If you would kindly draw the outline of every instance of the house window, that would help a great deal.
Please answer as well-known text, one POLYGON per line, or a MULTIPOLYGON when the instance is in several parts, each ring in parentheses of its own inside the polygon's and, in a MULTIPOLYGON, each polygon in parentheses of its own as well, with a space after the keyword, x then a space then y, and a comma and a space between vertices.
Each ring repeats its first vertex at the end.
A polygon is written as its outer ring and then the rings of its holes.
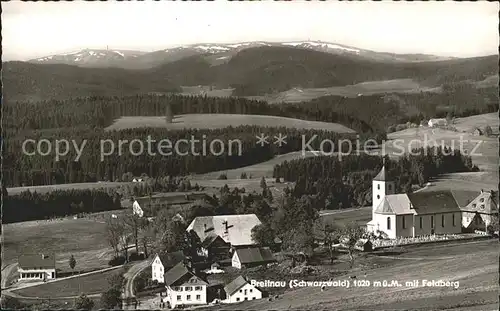
POLYGON ((443 213, 441 221, 442 225, 443 228, 445 225, 445 216, 443 213))
POLYGON ((387 217, 387 230, 391 230, 391 221, 390 217, 387 217))
POLYGON ((484 198, 482 198, 481 197, 480 202, 484 202, 484 198))
POLYGON ((482 209, 484 209, 485 208, 484 204, 481 204, 480 207, 482 209))
POLYGON ((406 229, 406 219, 404 215, 402 217, 402 228, 405 229, 406 229))
POLYGON ((257 297, 253 297, 252 300, 255 300, 256 298, 257 297))
POLYGON ((186 300, 190 301, 191 299, 191 295, 187 295, 186 298, 186 300))
POLYGON ((476 204, 472 204, 472 207, 475 208, 476 208, 476 204))
POLYGON ((380 199, 380 195, 377 195, 377 199, 380 199))
POLYGON ((423 227, 423 219, 421 215, 419 218, 419 226, 421 230, 423 227))
POLYGON ((244 299, 245 301, 248 300, 248 297, 245 297, 244 299))
POLYGON ((197 286, 196 285, 195 290, 199 291, 197 290, 201 290, 201 286, 197 286))
POLYGON ((253 289, 249 289, 249 292, 252 293, 253 291, 253 289))
POLYGON ((434 228, 434 216, 431 216, 431 228, 434 228))
POLYGON ((236 298, 236 301, 240 301, 240 298, 236 298))
POLYGON ((244 292, 245 296, 247 293, 247 289, 245 289, 244 292))
POLYGON ((239 292, 242 293, 243 291, 244 290, 240 289, 239 292))
POLYGON ((196 300, 201 300, 201 295, 196 295, 196 300))
POLYGON ((181 295, 177 295, 177 300, 181 300, 181 295))
POLYGON ((185 291, 186 290, 187 291, 191 291, 192 289, 192 287, 188 287, 190 286, 186 287, 185 291))
POLYGON ((391 190, 391 184, 388 184, 388 190, 391 190))
POLYGON ((455 221, 455 214, 452 214, 452 222, 453 226, 456 226, 455 221))

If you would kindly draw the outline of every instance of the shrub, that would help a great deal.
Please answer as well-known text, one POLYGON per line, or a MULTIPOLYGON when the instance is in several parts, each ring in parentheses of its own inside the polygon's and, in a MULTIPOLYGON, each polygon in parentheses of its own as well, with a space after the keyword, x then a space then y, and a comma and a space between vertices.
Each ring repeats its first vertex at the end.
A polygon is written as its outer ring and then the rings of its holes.
POLYGON ((79 310, 91 310, 94 306, 94 301, 86 296, 85 294, 81 294, 76 300, 74 305, 74 309, 79 310))
POLYGON ((121 292, 115 288, 110 288, 110 289, 102 294, 100 302, 101 302, 101 307, 105 308, 106 309, 112 309, 120 305, 121 303, 121 292))
POLYGON ((112 266, 116 266, 124 264, 125 262, 126 261, 124 256, 116 256, 108 262, 108 265, 112 266))
POLYGON ((145 255, 143 253, 139 254, 136 253, 138 252, 132 252, 129 256, 129 261, 136 261, 145 259, 145 255))
POLYGON ((109 277, 108 278, 108 282, 110 286, 110 288, 112 288, 116 289, 121 292, 121 290, 125 283, 125 279, 122 274, 117 273, 115 274, 114 274, 109 277))
POLYGON ((223 173, 219 175, 217 179, 220 180, 227 180, 227 174, 223 173))

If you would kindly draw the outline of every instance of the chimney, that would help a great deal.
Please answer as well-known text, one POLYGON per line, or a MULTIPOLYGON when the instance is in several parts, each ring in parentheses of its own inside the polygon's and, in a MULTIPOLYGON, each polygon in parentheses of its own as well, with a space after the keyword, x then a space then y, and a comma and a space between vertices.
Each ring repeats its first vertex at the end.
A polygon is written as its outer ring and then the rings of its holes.
POLYGON ((408 208, 413 209, 413 206, 410 201, 409 206, 410 207, 408 208))

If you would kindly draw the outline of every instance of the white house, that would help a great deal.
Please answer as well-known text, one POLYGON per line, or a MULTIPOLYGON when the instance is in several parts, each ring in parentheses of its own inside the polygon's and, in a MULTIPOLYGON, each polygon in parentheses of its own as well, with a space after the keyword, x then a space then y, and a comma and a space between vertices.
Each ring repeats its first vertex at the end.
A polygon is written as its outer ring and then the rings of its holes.
POLYGON ((152 273, 152 280, 160 283, 164 283, 164 275, 166 271, 167 271, 179 263, 184 261, 186 258, 182 251, 176 251, 176 252, 156 254, 153 260, 151 265, 152 273))
POLYGON ((207 292, 208 282, 200 276, 195 274, 192 270, 185 266, 184 263, 179 263, 171 269, 164 275, 166 291, 166 296, 163 300, 169 308, 175 308, 179 306, 187 307, 207 304, 207 292))
POLYGON ((461 205, 462 215, 462 222, 463 226, 466 231, 472 231, 476 230, 487 231, 488 226, 493 222, 498 221, 498 204, 494 191, 482 191, 478 194, 477 192, 467 196, 468 198, 472 197, 472 200, 468 199, 465 203, 461 205))
POLYGON ((54 253, 50 255, 44 254, 31 254, 29 255, 21 255, 18 259, 18 267, 19 281, 26 280, 40 280, 44 281, 56 278, 55 257, 54 253))
POLYGON ((234 248, 252 246, 256 244, 252 239, 251 234, 251 230, 256 226, 261 224, 261 222, 255 214, 245 214, 241 215, 223 215, 196 217, 185 230, 189 231, 193 230, 199 237, 202 242, 209 236, 220 236, 225 242, 230 244, 234 248))
POLYGON ((431 127, 446 126, 448 124, 447 120, 443 118, 438 118, 440 119, 430 119, 428 122, 428 126, 431 127))
POLYGON ((276 261, 269 247, 254 247, 250 248, 246 248, 236 249, 233 255, 231 263, 233 267, 239 269, 258 266, 265 265, 272 263, 276 261))
POLYGON ((263 295, 262 291, 258 288, 249 282, 242 276, 238 276, 238 277, 224 287, 224 290, 226 295, 226 299, 221 302, 226 303, 236 303, 244 301, 251 300, 261 299, 263 295))

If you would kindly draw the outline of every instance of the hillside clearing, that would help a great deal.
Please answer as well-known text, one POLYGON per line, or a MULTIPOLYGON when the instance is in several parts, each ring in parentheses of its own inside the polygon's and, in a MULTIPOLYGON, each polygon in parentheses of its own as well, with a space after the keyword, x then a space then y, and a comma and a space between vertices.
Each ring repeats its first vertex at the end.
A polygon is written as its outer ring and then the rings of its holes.
POLYGON ((41 193, 46 193, 57 190, 84 190, 99 189, 116 188, 120 186, 125 185, 132 184, 129 182, 90 182, 88 183, 80 183, 58 184, 54 185, 32 186, 7 188, 8 194, 13 195, 26 191, 41 193))
POLYGON ((259 100, 264 100, 270 103, 294 103, 306 101, 309 101, 315 98, 332 95, 350 97, 356 97, 360 95, 370 95, 384 93, 402 93, 425 92, 440 92, 440 87, 434 88, 421 86, 419 83, 411 79, 394 79, 392 80, 369 81, 351 85, 322 88, 295 88, 276 94, 272 94, 261 96, 252 96, 247 98, 259 100))
POLYGON ((121 130, 129 128, 154 127, 168 128, 173 130, 189 128, 206 129, 218 129, 231 126, 236 127, 244 125, 267 127, 283 127, 301 129, 321 130, 342 133, 354 133, 355 131, 337 123, 332 123, 313 121, 309 121, 297 119, 264 115, 221 114, 187 114, 175 116, 172 124, 167 124, 163 116, 148 117, 144 116, 134 116, 122 117, 117 120, 105 130, 121 130))
POLYGON ((486 125, 489 125, 491 128, 493 133, 498 133, 499 129, 500 123, 498 112, 476 115, 462 118, 456 118, 453 125, 458 131, 471 133, 477 127, 483 130, 486 125))
POLYGON ((75 271, 86 270, 100 268, 107 266, 107 262, 111 256, 111 248, 108 246, 105 223, 84 219, 60 219, 50 221, 46 220, 32 221, 8 224, 3 225, 3 255, 2 266, 10 263, 17 262, 17 257, 22 254, 39 253, 43 252, 56 254, 56 265, 59 270, 64 271, 71 271, 67 261, 73 254, 77 262, 75 271))
POLYGON ((99 294, 105 291, 109 288, 108 278, 113 275, 117 274, 121 274, 124 272, 124 268, 119 268, 117 269, 110 270, 100 273, 96 273, 79 277, 71 278, 65 280, 55 281, 39 285, 28 287, 12 291, 16 294, 26 297, 38 297, 42 298, 49 297, 53 298, 77 296, 82 293, 88 295, 99 294))

